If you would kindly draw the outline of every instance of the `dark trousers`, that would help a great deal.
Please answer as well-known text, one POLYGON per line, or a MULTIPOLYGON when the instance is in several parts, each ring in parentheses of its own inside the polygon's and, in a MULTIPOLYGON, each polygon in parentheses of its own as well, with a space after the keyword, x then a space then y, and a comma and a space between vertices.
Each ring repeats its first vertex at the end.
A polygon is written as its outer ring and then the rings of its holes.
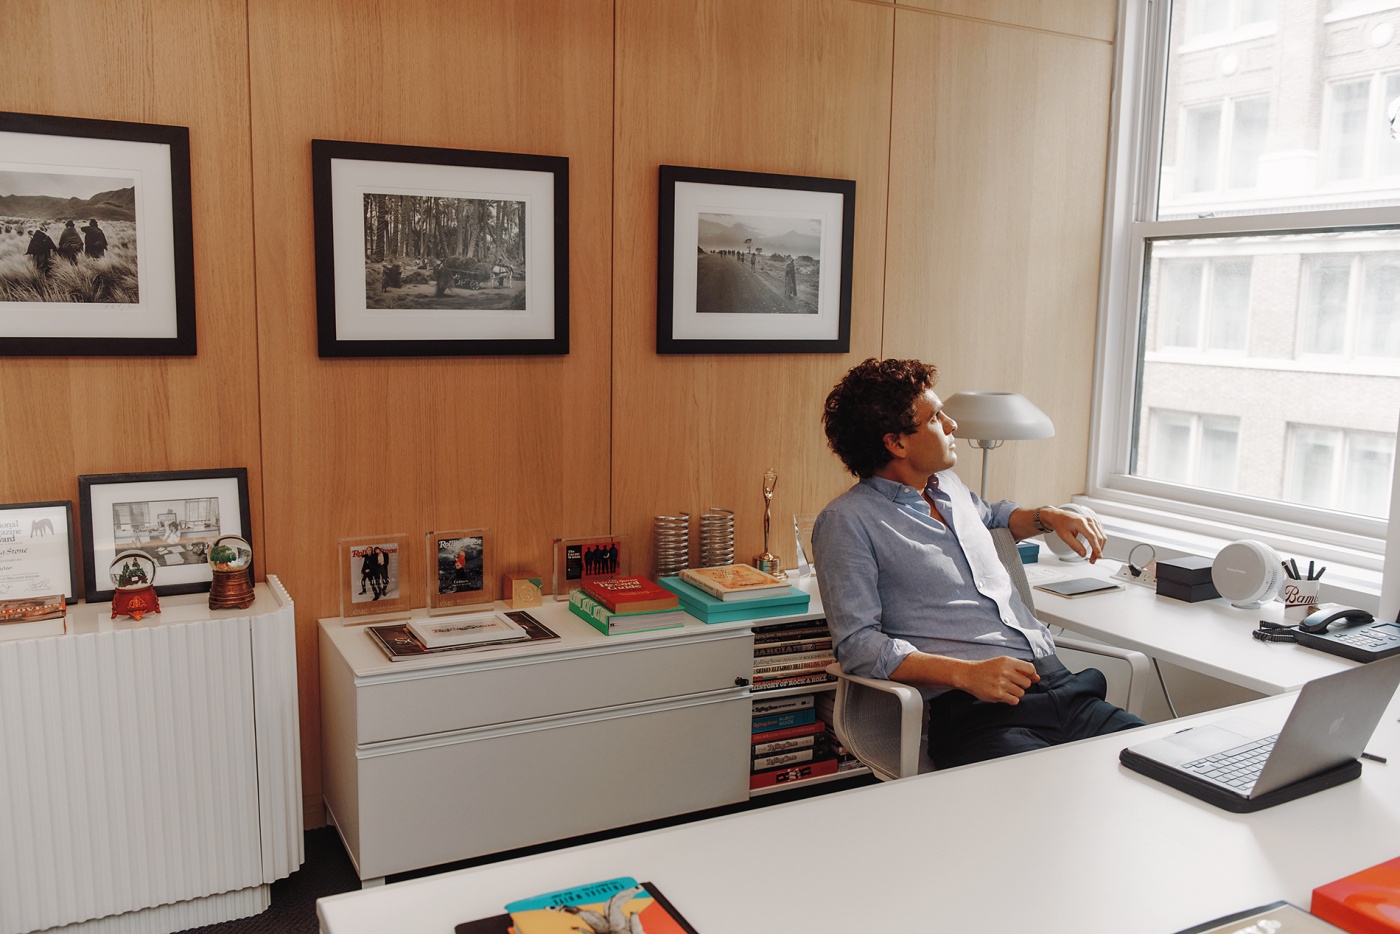
POLYGON ((1041 680, 1031 685, 1017 705, 980 701, 963 691, 949 691, 929 701, 928 754, 936 768, 941 769, 1142 726, 1146 722, 1105 701, 1106 682, 1102 672, 1092 668, 1074 674, 1052 662, 1053 671, 1041 671, 1041 680))

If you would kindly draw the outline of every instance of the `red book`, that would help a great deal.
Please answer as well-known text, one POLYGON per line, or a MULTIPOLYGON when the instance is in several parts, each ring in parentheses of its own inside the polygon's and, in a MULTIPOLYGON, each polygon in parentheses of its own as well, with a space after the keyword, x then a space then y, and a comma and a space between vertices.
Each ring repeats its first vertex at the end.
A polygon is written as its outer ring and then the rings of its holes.
POLYGON ((794 783, 807 779, 834 774, 838 771, 838 761, 833 758, 824 760, 791 765, 754 773, 750 775, 750 790, 794 783))
POLYGON ((1400 857, 1363 870, 1314 889, 1310 911, 1314 915, 1354 934, 1393 934, 1400 931, 1400 857))
POLYGON ((677 595, 653 582, 641 577, 621 577, 586 581, 581 586, 587 594, 611 611, 617 613, 650 612, 677 608, 680 604, 677 595))
POLYGON ((751 742, 755 745, 762 743, 803 736, 820 734, 826 731, 828 725, 818 720, 809 724, 772 730, 767 732, 751 734, 751 742))

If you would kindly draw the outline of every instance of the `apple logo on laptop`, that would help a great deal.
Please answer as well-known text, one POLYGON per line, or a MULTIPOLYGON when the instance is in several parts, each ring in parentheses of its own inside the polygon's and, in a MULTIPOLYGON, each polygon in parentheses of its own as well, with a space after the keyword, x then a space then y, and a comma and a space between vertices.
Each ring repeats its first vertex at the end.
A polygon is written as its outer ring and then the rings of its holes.
POLYGON ((1328 730, 1329 735, 1335 733, 1340 727, 1344 721, 1346 715, 1342 715, 1334 720, 1328 730))

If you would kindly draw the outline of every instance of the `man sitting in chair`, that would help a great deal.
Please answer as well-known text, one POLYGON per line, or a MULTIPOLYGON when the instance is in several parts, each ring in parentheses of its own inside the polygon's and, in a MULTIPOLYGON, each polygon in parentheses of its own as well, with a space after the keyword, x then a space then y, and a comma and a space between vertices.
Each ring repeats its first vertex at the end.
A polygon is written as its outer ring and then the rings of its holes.
POLYGON ((917 360, 869 359, 852 368, 826 397, 823 420, 829 445, 859 482, 828 505, 815 520, 813 541, 820 591, 839 663, 850 674, 909 683, 929 698, 928 755, 938 769, 1140 726, 1144 721, 1105 701, 1106 679, 1094 668, 1071 674, 1056 657, 1053 637, 1019 597, 987 529, 1007 526, 1018 540, 1042 532, 1054 533, 1091 561, 1099 558, 1106 537, 1095 519, 1051 507, 1022 508, 1011 502, 984 503, 954 474, 956 425, 933 390, 938 370, 917 360))

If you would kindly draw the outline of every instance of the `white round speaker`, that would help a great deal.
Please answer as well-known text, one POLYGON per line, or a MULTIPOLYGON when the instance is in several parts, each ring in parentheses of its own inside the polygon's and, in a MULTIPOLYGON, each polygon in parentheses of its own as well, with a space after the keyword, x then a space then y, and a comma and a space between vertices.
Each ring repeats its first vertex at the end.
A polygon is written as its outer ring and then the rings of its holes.
POLYGON ((1211 573, 1213 583, 1219 594, 1238 608, 1253 609, 1274 598, 1283 581, 1282 561, 1278 553, 1268 545, 1255 540, 1242 540, 1231 543, 1220 550, 1213 563, 1211 573))
MULTIPOLYGON (((1079 562, 1087 559, 1078 554, 1058 535, 1052 531, 1042 535, 1043 543, 1061 560, 1067 562, 1079 562)), ((1098 519, 1097 514, 1088 507, 1077 504, 1072 503, 1058 506, 1059 509, 1098 519)))

